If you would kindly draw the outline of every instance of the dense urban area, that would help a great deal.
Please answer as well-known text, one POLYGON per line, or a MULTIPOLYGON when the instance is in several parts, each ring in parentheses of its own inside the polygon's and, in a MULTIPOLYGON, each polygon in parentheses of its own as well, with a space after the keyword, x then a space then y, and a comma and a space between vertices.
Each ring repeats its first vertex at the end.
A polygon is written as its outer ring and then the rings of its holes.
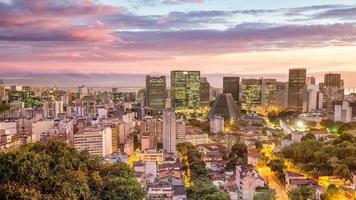
POLYGON ((145 88, 119 88, 106 89, 82 85, 77 88, 43 87, 23 85, 10 85, 4 80, 0 82, 0 199, 59 199, 186 200, 288 200, 347 200, 356 198, 356 93, 346 92, 341 74, 335 73, 326 73, 323 82, 317 83, 314 77, 309 77, 305 68, 289 69, 288 82, 282 82, 275 79, 242 78, 235 76, 223 77, 223 88, 213 88, 206 77, 202 77, 200 71, 171 71, 170 77, 146 75, 145 88))

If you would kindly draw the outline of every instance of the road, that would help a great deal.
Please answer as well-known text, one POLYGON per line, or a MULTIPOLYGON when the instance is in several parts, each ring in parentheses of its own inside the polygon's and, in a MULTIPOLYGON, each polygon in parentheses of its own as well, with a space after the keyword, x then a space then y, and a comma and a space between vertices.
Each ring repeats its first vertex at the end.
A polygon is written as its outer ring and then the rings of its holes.
POLYGON ((288 200, 288 196, 286 191, 282 185, 277 181, 274 174, 270 169, 269 167, 262 167, 257 169, 260 175, 267 183, 268 180, 268 185, 270 188, 275 190, 277 195, 277 200, 288 200))

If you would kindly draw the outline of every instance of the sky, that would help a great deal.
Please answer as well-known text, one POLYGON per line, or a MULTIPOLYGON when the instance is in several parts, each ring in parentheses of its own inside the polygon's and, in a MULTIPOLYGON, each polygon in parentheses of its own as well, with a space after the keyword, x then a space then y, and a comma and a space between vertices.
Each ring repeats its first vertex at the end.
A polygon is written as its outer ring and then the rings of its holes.
POLYGON ((0 73, 100 73, 163 74, 176 69, 200 70, 204 73, 245 74, 259 74, 288 73, 289 68, 300 67, 307 68, 308 72, 356 71, 356 2, 352 0, 194 0, 0 0, 0 73))

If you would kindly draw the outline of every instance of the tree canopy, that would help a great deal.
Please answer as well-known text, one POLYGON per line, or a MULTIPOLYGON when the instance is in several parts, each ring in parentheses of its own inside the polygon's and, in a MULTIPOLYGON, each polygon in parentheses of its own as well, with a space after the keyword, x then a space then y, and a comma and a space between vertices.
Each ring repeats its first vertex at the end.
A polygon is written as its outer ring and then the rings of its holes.
POLYGON ((206 168, 205 162, 203 161, 202 156, 198 149, 190 143, 179 143, 177 147, 183 167, 184 173, 187 180, 190 184, 187 191, 188 198, 194 200, 229 200, 230 198, 228 194, 224 192, 220 192, 213 184, 209 177, 208 171, 206 168))
POLYGON ((29 199, 33 200, 40 199, 113 199, 122 200, 126 199, 131 200, 143 199, 145 194, 142 188, 134 176, 132 171, 127 165, 122 163, 116 164, 110 164, 102 163, 100 157, 92 156, 86 151, 78 151, 70 147, 63 143, 55 142, 50 142, 47 144, 31 144, 9 152, 0 154, 0 199, 29 199))

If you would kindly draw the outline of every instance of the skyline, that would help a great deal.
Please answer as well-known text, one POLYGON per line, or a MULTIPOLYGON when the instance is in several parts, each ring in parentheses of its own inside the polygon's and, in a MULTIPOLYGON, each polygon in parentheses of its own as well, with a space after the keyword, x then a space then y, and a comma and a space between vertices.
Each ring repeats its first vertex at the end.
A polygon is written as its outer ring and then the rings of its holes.
POLYGON ((11 0, 0 0, 0 73, 121 73, 144 74, 161 73, 165 74, 174 69, 199 70, 209 74, 221 73, 244 74, 273 74, 286 73, 289 68, 301 67, 306 68, 310 73, 319 72, 356 71, 356 59, 353 54, 356 50, 356 4, 352 1, 302 1, 285 3, 279 0, 267 3, 254 0, 247 3, 240 0, 236 1, 198 0, 133 0, 122 2, 107 0, 96 1, 90 0, 62 0, 58 1, 44 0, 39 1, 11 0))

